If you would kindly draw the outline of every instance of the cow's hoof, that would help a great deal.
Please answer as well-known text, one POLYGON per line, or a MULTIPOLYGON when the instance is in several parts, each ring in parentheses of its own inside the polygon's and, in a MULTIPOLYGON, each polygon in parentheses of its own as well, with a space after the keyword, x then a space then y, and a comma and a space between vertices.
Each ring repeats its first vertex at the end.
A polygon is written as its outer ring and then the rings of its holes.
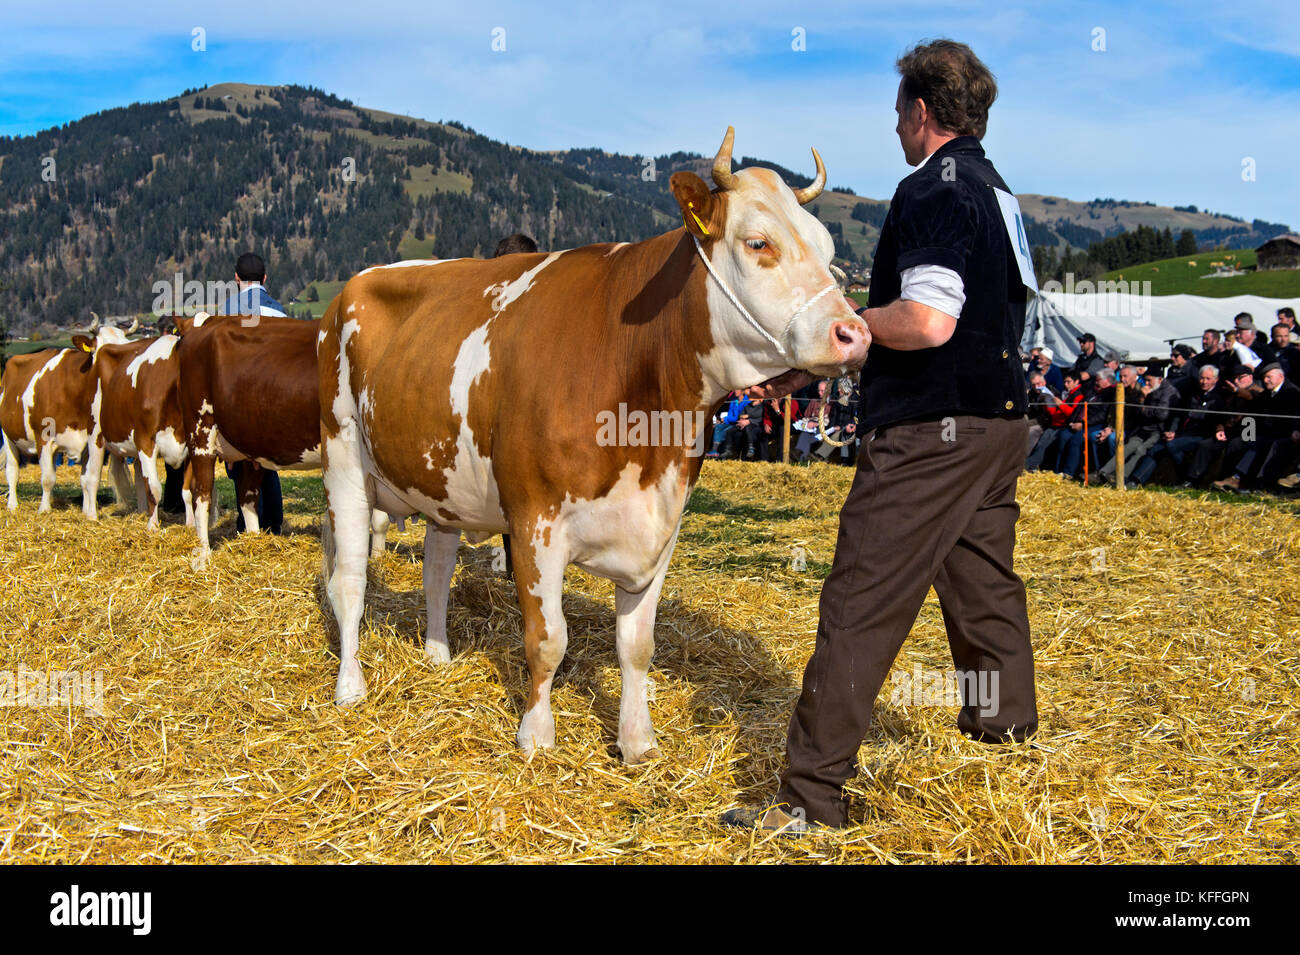
POLYGON ((337 684, 334 698, 335 704, 342 707, 354 705, 364 700, 367 692, 365 681, 358 670, 354 675, 345 676, 341 673, 337 684))
POLYGON ((620 749, 623 754, 623 764, 629 767, 643 765, 649 762, 663 758, 662 754, 657 746, 653 746, 638 753, 632 750, 632 755, 629 755, 629 749, 625 749, 620 745, 620 749))
POLYGON ((555 748, 555 735, 553 719, 548 712, 541 714, 530 712, 522 721, 516 737, 517 744, 520 750, 530 755, 537 750, 555 748))
POLYGON ((452 659, 449 648, 446 644, 437 642, 426 642, 424 646, 426 658, 430 663, 438 665, 450 663, 452 659))

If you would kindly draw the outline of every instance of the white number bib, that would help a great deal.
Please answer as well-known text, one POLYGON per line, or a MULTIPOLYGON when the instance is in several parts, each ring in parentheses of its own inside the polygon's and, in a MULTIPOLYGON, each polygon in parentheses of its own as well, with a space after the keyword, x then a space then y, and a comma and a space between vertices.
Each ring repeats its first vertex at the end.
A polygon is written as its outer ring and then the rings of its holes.
POLYGON ((1017 200, 1012 194, 992 186, 998 201, 1013 253, 1016 258, 1023 283, 1036 292, 1038 288, 1033 268, 1031 252, 1023 224, 1023 217, 1017 200))

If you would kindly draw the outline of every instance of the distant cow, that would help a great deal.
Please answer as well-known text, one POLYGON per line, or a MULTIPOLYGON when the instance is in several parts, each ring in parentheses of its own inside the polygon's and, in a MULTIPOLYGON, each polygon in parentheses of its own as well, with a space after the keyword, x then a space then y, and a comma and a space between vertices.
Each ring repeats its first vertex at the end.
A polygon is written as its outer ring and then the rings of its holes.
MULTIPOLYGON (((248 531, 255 534, 259 529, 256 506, 263 467, 278 470, 315 468, 320 464, 319 380, 316 351, 320 322, 276 317, 243 316, 201 317, 188 329, 182 328, 181 342, 176 351, 179 362, 179 399, 186 440, 191 457, 194 517, 200 541, 200 561, 209 555, 209 510, 214 493, 216 459, 249 462, 241 471, 236 497, 248 531)), ((374 547, 382 551, 387 518, 376 520, 374 547)))
POLYGON ((348 704, 366 694, 357 652, 364 603, 369 510, 375 505, 397 518, 421 512, 431 519, 425 536, 426 654, 435 661, 449 660, 445 612, 460 536, 510 532, 531 684, 516 741, 525 751, 555 743, 549 689, 568 642, 561 601, 564 570, 571 563, 616 583, 617 653, 623 676, 618 746, 629 765, 658 755, 646 697, 656 606, 688 496, 698 476, 711 415, 730 390, 786 382, 794 368, 829 377, 847 374, 864 364, 870 337, 827 270, 834 247, 829 231, 800 206, 818 196, 827 180, 819 155, 815 182, 794 192, 767 168, 731 171, 731 129, 713 166, 714 191, 691 172, 678 172, 669 180, 685 226, 636 244, 604 244, 548 254, 520 254, 488 260, 412 261, 367 269, 351 279, 324 313, 320 349, 322 453, 329 522, 325 544, 329 599, 340 627, 341 655, 335 701, 348 704))
POLYGON ((0 426, 5 436, 9 510, 17 509, 18 453, 35 457, 40 462, 42 494, 39 512, 49 512, 55 479, 53 459, 55 451, 82 459, 83 513, 92 520, 97 518, 96 496, 100 470, 89 473, 86 454, 94 425, 98 383, 92 364, 96 350, 104 345, 123 344, 138 326, 137 322, 126 330, 100 323, 97 317, 87 333, 73 336, 71 348, 53 349, 10 358, 0 382, 0 426))
MULTIPOLYGON (((125 458, 136 458, 136 492, 139 511, 149 510, 148 528, 158 528, 162 486, 158 465, 159 458, 174 469, 183 466, 188 454, 178 388, 179 360, 175 349, 181 339, 170 334, 131 343, 100 346, 93 361, 100 384, 94 438, 89 454, 88 474, 93 470, 96 484, 105 452, 111 456, 114 485, 120 499, 125 494, 125 458)), ((191 527, 194 522, 190 499, 186 496, 186 524, 191 527)))

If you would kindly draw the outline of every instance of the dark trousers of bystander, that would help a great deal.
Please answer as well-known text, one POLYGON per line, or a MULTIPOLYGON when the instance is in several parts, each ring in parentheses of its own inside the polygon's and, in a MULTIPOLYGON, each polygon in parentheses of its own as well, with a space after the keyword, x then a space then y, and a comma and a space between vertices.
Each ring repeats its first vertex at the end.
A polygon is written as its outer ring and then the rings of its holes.
POLYGON ((902 423, 864 436, 854 481, 842 510, 834 560, 820 597, 818 632, 788 733, 788 765, 776 800, 804 809, 807 820, 843 827, 848 819, 842 785, 855 774, 857 752, 869 727, 873 704, 932 584, 937 592, 956 670, 998 687, 994 707, 984 708, 968 700, 959 713, 958 729, 982 741, 1022 740, 1037 729, 1033 659, 1024 585, 1012 567, 1017 518, 1016 487, 1024 462, 1028 426, 1024 418, 957 417, 952 432, 942 422, 902 423))

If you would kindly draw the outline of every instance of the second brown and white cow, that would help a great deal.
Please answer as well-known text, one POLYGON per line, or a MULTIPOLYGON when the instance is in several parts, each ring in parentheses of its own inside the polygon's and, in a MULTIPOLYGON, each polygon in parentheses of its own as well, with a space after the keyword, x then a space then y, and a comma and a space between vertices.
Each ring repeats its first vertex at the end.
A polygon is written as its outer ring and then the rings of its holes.
MULTIPOLYGON (((190 461, 194 516, 200 542, 199 563, 210 555, 209 529, 214 492, 216 460, 245 461, 235 493, 249 533, 260 531, 256 508, 263 468, 283 470, 316 468, 320 463, 320 418, 317 355, 319 321, 259 316, 198 316, 182 334, 177 352, 179 363, 179 397, 190 461)), ((388 519, 379 514, 375 519, 371 545, 382 552, 388 519)))
MULTIPOLYGON (((94 430, 88 453, 87 471, 96 485, 106 452, 111 458, 113 482, 120 499, 126 493, 124 460, 131 457, 136 460, 136 493, 138 510, 149 512, 148 529, 158 528, 162 486, 158 465, 159 460, 176 469, 185 464, 188 452, 179 398, 179 359, 176 350, 180 340, 176 335, 169 334, 123 345, 100 346, 93 361, 99 381, 94 430)), ((186 526, 195 524, 188 494, 185 499, 186 526)))
POLYGON ((715 190, 691 172, 677 172, 669 180, 685 226, 642 242, 597 245, 548 254, 518 254, 490 260, 413 261, 367 269, 351 279, 324 314, 320 350, 322 452, 330 539, 325 542, 329 600, 340 628, 339 704, 356 701, 366 693, 357 653, 364 603, 370 508, 376 506, 398 519, 419 512, 430 518, 425 538, 426 654, 434 661, 449 660, 445 611, 460 535, 509 532, 531 682, 516 741, 526 751, 555 744, 549 689, 568 642, 561 598, 564 570, 571 563, 614 582, 622 692, 618 743, 630 765, 658 755, 646 697, 656 606, 688 496, 700 470, 702 445, 712 412, 730 391, 764 384, 799 369, 823 376, 845 375, 864 364, 870 337, 828 271, 834 243, 825 227, 800 206, 817 197, 827 180, 819 155, 814 184, 794 192, 767 168, 731 171, 732 130, 714 162, 715 190))

